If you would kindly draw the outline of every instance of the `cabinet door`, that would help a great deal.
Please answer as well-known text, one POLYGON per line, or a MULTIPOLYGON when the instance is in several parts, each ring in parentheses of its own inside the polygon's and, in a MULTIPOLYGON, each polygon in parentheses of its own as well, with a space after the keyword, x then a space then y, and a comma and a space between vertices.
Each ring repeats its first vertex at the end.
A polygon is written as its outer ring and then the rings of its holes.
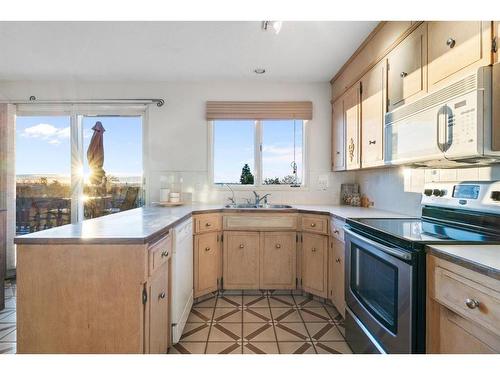
POLYGON ((360 92, 360 84, 358 82, 344 94, 343 98, 344 114, 344 119, 346 135, 346 169, 356 169, 360 168, 360 92))
POLYGON ((436 86, 459 78, 474 71, 478 66, 491 64, 491 21, 437 21, 435 22, 428 22, 428 62, 429 88, 432 89, 436 86))
POLYGON ((336 238, 332 239, 333 243, 333 249, 332 253, 334 258, 332 262, 333 270, 333 290, 332 301, 335 306, 344 318, 345 316, 345 278, 345 261, 344 263, 345 256, 344 243, 336 238))
POLYGON ((160 353, 166 353, 168 348, 169 330, 169 316, 168 301, 170 297, 168 294, 168 263, 164 263, 161 267, 157 269, 151 278, 149 286, 149 293, 148 297, 149 301, 149 353, 155 354, 160 353))
POLYGON ((494 63, 496 63, 500 62, 500 21, 494 21, 493 24, 493 36, 495 45, 494 58, 494 63))
POLYGON ((259 232, 224 232, 223 271, 223 285, 224 289, 259 289, 259 232))
POLYGON ((427 29, 427 25, 423 23, 406 38, 388 55, 387 64, 388 64, 387 87, 388 107, 390 111, 399 106, 406 103, 411 99, 416 99, 419 95, 426 92, 427 29))
POLYGON ((199 235, 196 235, 194 241, 194 296, 195 298, 217 290, 219 284, 220 262, 220 234, 217 232, 212 232, 199 235))
POLYGON ((342 97, 335 101, 332 105, 332 142, 332 171, 340 171, 345 170, 345 158, 346 142, 345 137, 344 118, 343 99, 342 97))
POLYGON ((384 88, 385 60, 366 73, 361 80, 362 87, 361 100, 361 134, 362 138, 361 142, 362 146, 361 153, 362 161, 361 165, 364 167, 372 167, 384 164, 383 153, 383 146, 384 108, 384 88))
POLYGON ((296 232, 269 232, 262 234, 262 241, 260 251, 260 289, 295 289, 296 283, 296 232))
POLYGON ((302 235, 303 244, 302 242, 302 284, 304 291, 326 298, 327 297, 328 259, 328 237, 323 235, 304 233, 302 235))

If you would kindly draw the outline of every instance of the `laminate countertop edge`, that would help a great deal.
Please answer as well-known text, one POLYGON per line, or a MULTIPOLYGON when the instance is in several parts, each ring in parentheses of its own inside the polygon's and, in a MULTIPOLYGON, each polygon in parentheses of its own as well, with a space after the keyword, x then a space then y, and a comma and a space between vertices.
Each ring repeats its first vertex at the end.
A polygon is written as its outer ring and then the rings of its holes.
POLYGON ((296 205, 289 209, 242 209, 226 208, 219 205, 194 205, 171 208, 153 207, 144 207, 85 221, 77 224, 70 224, 25 235, 14 238, 14 242, 19 245, 46 244, 140 244, 145 244, 166 233, 179 224, 196 214, 217 213, 259 213, 263 214, 270 213, 292 213, 328 215, 336 219, 343 220, 350 218, 375 217, 408 217, 407 215, 371 208, 365 208, 336 205, 296 205))
POLYGON ((469 248, 471 252, 475 251, 479 248, 483 247, 489 249, 495 249, 492 251, 498 251, 500 256, 500 245, 456 245, 436 246, 431 245, 427 246, 427 253, 442 259, 487 276, 500 281, 500 268, 475 259, 472 259, 463 255, 456 254, 455 249, 461 249, 467 247, 469 248))

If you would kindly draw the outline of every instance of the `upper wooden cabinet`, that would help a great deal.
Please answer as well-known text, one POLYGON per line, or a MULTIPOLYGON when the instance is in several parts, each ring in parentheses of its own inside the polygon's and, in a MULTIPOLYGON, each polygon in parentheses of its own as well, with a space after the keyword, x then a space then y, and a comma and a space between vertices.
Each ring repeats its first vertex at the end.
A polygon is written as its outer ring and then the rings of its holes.
POLYGON ((384 76, 386 71, 385 66, 385 62, 381 62, 365 74, 361 80, 362 89, 361 96, 361 165, 364 167, 372 167, 384 165, 383 142, 384 114, 385 114, 384 105, 384 98, 385 90, 384 85, 385 81, 384 76))
POLYGON ((332 153, 331 157, 332 161, 332 171, 341 171, 346 169, 345 160, 345 136, 344 115, 343 98, 341 97, 332 104, 332 153))
POLYGON ((360 139, 360 83, 358 82, 345 93, 343 97, 344 115, 344 119, 346 135, 346 143, 345 147, 346 151, 346 168, 347 170, 360 168, 361 164, 360 139))
POLYGON ((463 76, 471 73, 480 66, 488 65, 492 62, 491 27, 492 21, 437 21, 435 22, 428 22, 428 66, 429 88, 433 89, 445 84, 450 81, 458 79, 463 76))
POLYGON ((223 284, 225 289, 259 289, 259 271, 260 263, 259 259, 260 237, 260 232, 224 232, 223 271, 223 284))
POLYGON ((296 232, 268 232, 262 234, 262 245, 260 249, 260 289, 295 289, 296 285, 296 232))
POLYGON ((389 111, 390 111, 422 94, 426 92, 426 80, 427 44, 427 25, 424 23, 417 28, 390 53, 387 58, 387 99, 389 111))

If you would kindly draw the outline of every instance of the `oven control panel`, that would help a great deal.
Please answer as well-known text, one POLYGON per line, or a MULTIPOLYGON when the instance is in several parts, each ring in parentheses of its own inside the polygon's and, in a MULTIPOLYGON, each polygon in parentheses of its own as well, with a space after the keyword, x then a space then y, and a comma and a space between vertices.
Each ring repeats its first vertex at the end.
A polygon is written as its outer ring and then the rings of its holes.
POLYGON ((444 207, 496 213, 500 214, 500 181, 462 181, 458 182, 435 182, 426 184, 422 196, 422 205, 429 206, 444 207))

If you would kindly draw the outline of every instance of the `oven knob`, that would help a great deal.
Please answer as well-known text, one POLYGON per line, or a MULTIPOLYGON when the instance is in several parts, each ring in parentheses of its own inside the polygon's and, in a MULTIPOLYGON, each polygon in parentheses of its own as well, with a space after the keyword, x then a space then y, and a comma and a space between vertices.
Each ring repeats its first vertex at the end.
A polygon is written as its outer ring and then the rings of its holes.
POLYGON ((447 191, 443 189, 443 190, 440 191, 440 195, 443 196, 445 196, 447 193, 447 191))
POLYGON ((494 201, 499 202, 500 200, 500 191, 493 191, 491 194, 491 199, 494 201))
POLYGON ((426 196, 431 196, 432 194, 432 189, 426 189, 425 188, 424 193, 426 196))
POLYGON ((441 190, 438 189, 434 189, 432 193, 433 195, 437 197, 441 196, 441 190))

